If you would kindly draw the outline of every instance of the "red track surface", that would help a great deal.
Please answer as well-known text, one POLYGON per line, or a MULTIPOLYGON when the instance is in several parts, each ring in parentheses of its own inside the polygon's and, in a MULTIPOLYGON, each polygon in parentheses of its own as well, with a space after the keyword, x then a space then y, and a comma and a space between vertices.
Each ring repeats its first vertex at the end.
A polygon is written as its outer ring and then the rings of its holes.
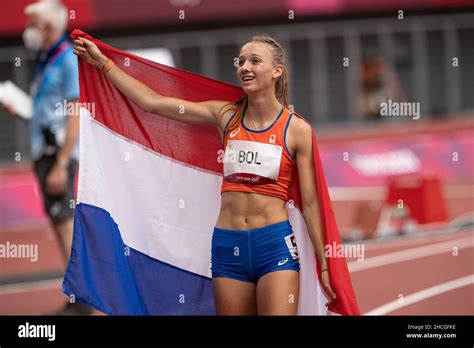
POLYGON ((424 251, 443 249, 438 253, 432 255, 416 258, 408 258, 404 260, 363 270, 351 271, 351 276, 362 313, 366 313, 392 301, 400 301, 400 306, 408 296, 443 283, 471 275, 472 279, 470 285, 457 288, 399 308, 386 314, 395 315, 474 315, 474 230, 447 235, 434 235, 421 238, 407 237, 389 242, 378 242, 366 246, 364 263, 376 256, 383 256, 386 262, 390 257, 388 255, 401 251, 414 250, 412 257, 419 255, 424 251), (471 246, 460 249, 461 241, 471 246), (457 256, 453 255, 453 248, 457 248, 457 256))
MULTIPOLYGON (((351 277, 361 310, 364 314, 390 302, 395 301, 404 306, 386 313, 388 315, 474 315, 474 285, 472 279, 468 285, 458 287, 410 304, 405 305, 404 301, 414 294, 437 285, 474 274, 474 230, 465 230, 461 232, 446 234, 433 233, 420 237, 416 235, 399 238, 389 241, 370 241, 363 244, 365 248, 364 261, 360 262, 354 259, 347 259, 351 268, 356 264, 369 264, 373 257, 382 256, 384 262, 390 261, 395 252, 415 250, 408 259, 351 272, 351 277), (420 257, 423 252, 440 249, 439 244, 443 247, 436 254, 420 257), (458 247, 458 256, 453 255, 453 247, 458 247)), ((64 267, 59 250, 51 230, 45 228, 22 231, 1 231, 0 236, 0 243, 38 244, 38 262, 32 262, 28 259, 0 259, 0 315, 40 315, 59 308, 67 298, 60 291, 61 281, 58 277, 64 267)))

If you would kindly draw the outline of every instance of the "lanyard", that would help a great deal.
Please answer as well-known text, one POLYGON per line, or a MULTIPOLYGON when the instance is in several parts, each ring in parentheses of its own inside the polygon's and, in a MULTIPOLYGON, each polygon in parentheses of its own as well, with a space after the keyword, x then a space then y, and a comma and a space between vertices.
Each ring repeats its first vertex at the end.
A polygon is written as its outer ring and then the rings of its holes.
POLYGON ((57 46, 47 59, 46 65, 44 67, 41 72, 35 72, 35 77, 31 86, 30 93, 33 98, 36 98, 38 95, 43 83, 45 74, 48 68, 69 46, 69 41, 64 41, 57 46))

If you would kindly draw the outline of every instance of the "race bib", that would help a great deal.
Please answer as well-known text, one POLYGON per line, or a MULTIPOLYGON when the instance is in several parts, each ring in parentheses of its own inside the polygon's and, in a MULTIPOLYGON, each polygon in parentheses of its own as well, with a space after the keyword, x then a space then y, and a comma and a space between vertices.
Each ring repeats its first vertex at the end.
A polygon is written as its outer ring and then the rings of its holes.
POLYGON ((268 144, 250 141, 236 140, 230 140, 227 144, 224 157, 224 180, 232 182, 238 182, 257 185, 262 184, 275 183, 278 177, 282 153, 282 146, 272 144, 268 144))

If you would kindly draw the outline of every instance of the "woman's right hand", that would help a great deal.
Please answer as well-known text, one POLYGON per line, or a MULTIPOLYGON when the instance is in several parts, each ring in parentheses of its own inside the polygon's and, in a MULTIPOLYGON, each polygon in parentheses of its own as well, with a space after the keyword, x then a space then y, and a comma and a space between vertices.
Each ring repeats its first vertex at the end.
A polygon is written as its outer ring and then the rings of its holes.
POLYGON ((97 45, 90 41, 84 38, 80 38, 73 40, 74 46, 74 52, 78 57, 85 58, 86 62, 100 69, 107 63, 108 59, 102 54, 97 45))

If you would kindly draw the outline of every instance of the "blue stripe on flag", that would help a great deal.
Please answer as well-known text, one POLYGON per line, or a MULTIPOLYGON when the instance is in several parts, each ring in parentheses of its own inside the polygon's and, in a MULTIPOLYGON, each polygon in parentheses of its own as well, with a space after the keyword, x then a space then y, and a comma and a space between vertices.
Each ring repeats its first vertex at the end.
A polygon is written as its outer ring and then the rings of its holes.
POLYGON ((74 295, 76 301, 88 304, 105 313, 112 315, 215 315, 211 279, 178 268, 150 257, 145 254, 126 246, 123 241, 118 226, 106 210, 89 204, 80 203, 75 207, 74 226, 74 237, 71 255, 63 284, 63 292, 69 296, 74 295))

